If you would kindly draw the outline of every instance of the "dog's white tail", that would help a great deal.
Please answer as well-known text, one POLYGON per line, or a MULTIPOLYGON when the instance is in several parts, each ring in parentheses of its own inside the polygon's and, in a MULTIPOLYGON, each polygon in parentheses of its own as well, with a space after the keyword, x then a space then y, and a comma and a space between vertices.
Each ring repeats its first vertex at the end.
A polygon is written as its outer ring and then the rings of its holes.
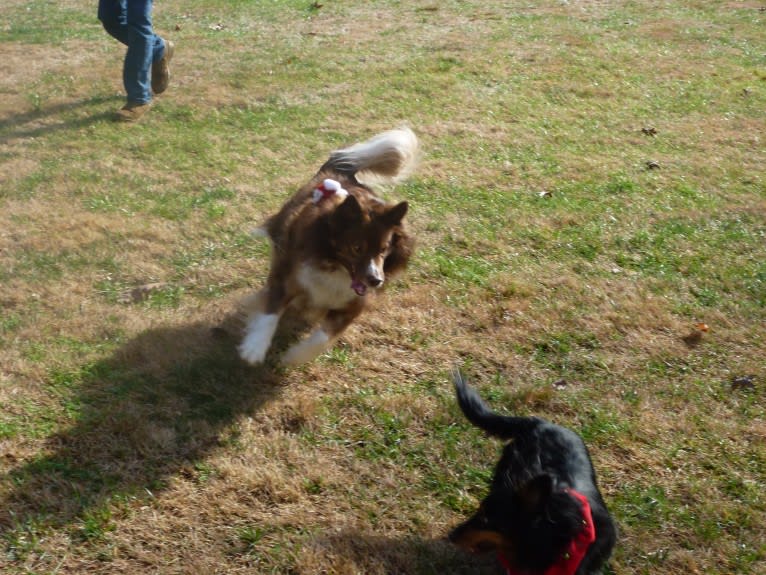
POLYGON ((387 182, 394 182, 405 178, 412 173, 418 162, 419 144, 417 137, 409 127, 403 127, 379 134, 364 142, 358 143, 346 148, 332 152, 328 160, 320 170, 332 170, 352 175, 360 174, 360 179, 366 180, 365 174, 387 182))

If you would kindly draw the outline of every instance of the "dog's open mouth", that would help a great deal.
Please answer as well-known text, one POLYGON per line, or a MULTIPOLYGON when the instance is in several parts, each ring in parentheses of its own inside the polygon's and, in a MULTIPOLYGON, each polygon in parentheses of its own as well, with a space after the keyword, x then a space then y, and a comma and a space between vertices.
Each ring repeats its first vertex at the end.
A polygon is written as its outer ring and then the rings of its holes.
POLYGON ((360 296, 364 296, 367 290, 367 286, 361 281, 357 279, 354 279, 351 284, 351 288, 354 290, 356 294, 360 296))

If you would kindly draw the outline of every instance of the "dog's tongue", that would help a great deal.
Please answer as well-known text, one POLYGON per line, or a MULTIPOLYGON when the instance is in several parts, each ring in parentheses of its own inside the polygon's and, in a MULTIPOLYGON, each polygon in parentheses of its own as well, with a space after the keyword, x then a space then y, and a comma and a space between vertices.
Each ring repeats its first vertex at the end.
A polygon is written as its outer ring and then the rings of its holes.
POLYGON ((364 296, 367 288, 365 284, 358 279, 354 279, 352 282, 351 287, 355 292, 358 296, 364 296))

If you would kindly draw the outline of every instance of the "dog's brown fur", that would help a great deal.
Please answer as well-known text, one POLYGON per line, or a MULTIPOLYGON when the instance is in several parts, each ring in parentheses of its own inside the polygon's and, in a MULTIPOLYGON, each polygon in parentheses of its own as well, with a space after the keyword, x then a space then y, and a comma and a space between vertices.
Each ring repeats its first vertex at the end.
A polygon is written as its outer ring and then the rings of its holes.
POLYGON ((281 359, 284 364, 293 365, 309 361, 328 348, 364 309, 372 292, 381 286, 385 278, 394 275, 405 267, 412 252, 413 242, 402 221, 408 209, 407 202, 389 204, 380 199, 370 188, 356 178, 360 170, 391 182, 410 171, 416 158, 417 140, 410 130, 402 129, 383 133, 368 141, 333 153, 317 174, 288 201, 277 214, 268 219, 261 231, 271 239, 273 248, 270 271, 266 285, 252 300, 246 335, 239 349, 243 359, 254 364, 263 361, 280 318, 289 305, 307 318, 319 317, 320 325, 307 339, 292 346, 281 359), (349 194, 345 198, 340 194, 332 194, 317 201, 313 195, 327 178, 336 181, 349 194))

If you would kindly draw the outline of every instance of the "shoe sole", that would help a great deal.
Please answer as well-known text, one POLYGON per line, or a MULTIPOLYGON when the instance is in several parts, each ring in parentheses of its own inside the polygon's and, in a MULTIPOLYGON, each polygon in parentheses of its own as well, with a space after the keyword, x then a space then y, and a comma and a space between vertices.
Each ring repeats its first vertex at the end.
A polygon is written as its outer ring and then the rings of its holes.
POLYGON ((161 67, 162 71, 155 80, 153 72, 152 77, 152 90, 154 94, 160 94, 166 91, 169 84, 170 76, 170 72, 169 65, 174 53, 174 44, 166 39, 165 44, 165 53, 157 65, 161 67))

